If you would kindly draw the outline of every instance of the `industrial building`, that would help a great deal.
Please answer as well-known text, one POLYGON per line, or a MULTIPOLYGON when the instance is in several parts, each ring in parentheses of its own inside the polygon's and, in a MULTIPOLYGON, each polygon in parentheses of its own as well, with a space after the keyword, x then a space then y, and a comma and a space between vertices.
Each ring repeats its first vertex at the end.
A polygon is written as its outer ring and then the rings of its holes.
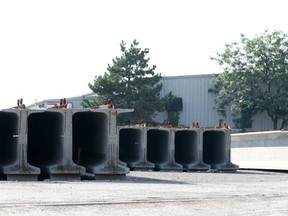
MULTIPOLYGON (((215 106, 215 102, 216 96, 213 92, 213 86, 212 82, 213 74, 207 74, 203 75, 174 76, 167 77, 163 77, 162 81, 163 85, 162 96, 169 93, 171 91, 173 94, 182 99, 183 108, 180 112, 180 118, 179 125, 190 125, 194 122, 199 122, 200 125, 205 126, 210 126, 217 125, 221 121, 226 122, 231 128, 235 128, 232 118, 231 112, 229 108, 227 108, 227 114, 226 118, 218 114, 215 106)), ((271 130, 273 129, 273 125, 272 121, 266 113, 260 113, 252 117, 251 128, 247 128, 247 131, 256 131, 271 130)), ((163 113, 158 116, 159 121, 166 119, 167 113, 163 113)))
MULTIPOLYGON (((162 81, 163 85, 161 96, 163 96, 171 92, 178 97, 178 108, 180 115, 179 125, 183 125, 188 126, 193 124, 193 122, 199 122, 200 126, 214 126, 219 124, 219 121, 226 122, 231 128, 235 128, 232 118, 231 112, 227 108, 227 114, 226 118, 218 114, 215 105, 216 96, 213 92, 213 85, 211 82, 214 74, 206 74, 204 75, 195 75, 175 76, 163 77, 162 81)), ((248 131, 255 131, 272 130, 273 126, 272 121, 265 112, 254 116, 252 121, 251 128, 247 128, 248 131)), ((83 96, 77 96, 78 97, 66 98, 70 108, 81 108, 81 103, 83 96)), ((60 101, 58 99, 49 99, 37 103, 36 104, 46 108, 60 101)), ((165 110, 163 113, 159 113, 155 121, 162 123, 167 119, 167 113, 165 110)), ((91 93, 84 96, 89 98, 95 96, 95 94, 91 93)))

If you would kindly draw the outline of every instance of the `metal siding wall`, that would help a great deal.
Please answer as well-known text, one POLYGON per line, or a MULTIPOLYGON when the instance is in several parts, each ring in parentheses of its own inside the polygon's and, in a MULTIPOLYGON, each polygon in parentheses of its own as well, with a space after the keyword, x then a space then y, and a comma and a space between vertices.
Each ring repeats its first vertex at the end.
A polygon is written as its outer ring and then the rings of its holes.
MULTIPOLYGON (((194 122, 198 122, 204 126, 208 126, 217 125, 219 121, 220 117, 216 111, 214 101, 216 96, 212 93, 207 92, 212 86, 211 82, 212 75, 201 75, 197 76, 190 76, 168 77, 163 77, 163 86, 162 97, 170 91, 178 97, 182 97, 183 101, 183 110, 180 114, 180 125, 190 125, 194 122)), ((225 121, 229 124, 233 124, 229 118, 225 121)))
MULTIPOLYGON (((222 119, 229 125, 233 128, 234 124, 232 120, 231 110, 227 108, 227 116, 228 117, 224 118, 218 114, 215 108, 215 94, 207 92, 212 87, 211 80, 214 75, 192 75, 190 76, 186 76, 164 77, 162 81, 163 85, 162 96, 169 93, 169 90, 178 97, 182 97, 183 101, 183 110, 180 114, 180 125, 191 125, 194 120, 194 122, 198 121, 202 126, 210 126, 217 125, 220 119, 222 119)), ((272 121, 266 113, 258 114, 253 117, 254 119, 251 130, 254 131, 269 130, 273 129, 273 125, 272 121)), ((162 114, 163 121, 167 117, 162 114)))
MULTIPOLYGON (((252 129, 250 130, 254 131, 269 130, 273 130, 273 123, 271 119, 265 111, 264 113, 260 113, 256 114, 253 118, 252 129)), ((278 125, 279 128, 281 126, 279 122, 278 125)))

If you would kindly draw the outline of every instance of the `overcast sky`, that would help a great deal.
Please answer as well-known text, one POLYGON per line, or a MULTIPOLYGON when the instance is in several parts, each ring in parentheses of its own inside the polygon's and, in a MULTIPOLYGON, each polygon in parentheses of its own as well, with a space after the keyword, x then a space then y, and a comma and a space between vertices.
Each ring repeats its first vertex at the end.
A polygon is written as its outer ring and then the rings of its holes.
POLYGON ((88 83, 93 82, 95 75, 103 74, 111 60, 120 54, 120 43, 122 39, 129 45, 136 38, 139 42, 140 47, 150 49, 150 63, 157 66, 156 72, 166 76, 220 73, 221 69, 216 63, 210 60, 217 50, 222 51, 225 43, 237 41, 242 33, 250 37, 268 30, 281 30, 288 34, 288 1, 282 0, 152 0, 113 0, 93 1, 54 0, 12 1, 0 1, 0 108, 6 108, 16 105, 18 98, 23 98, 26 105, 45 99, 69 97, 89 93, 88 83))

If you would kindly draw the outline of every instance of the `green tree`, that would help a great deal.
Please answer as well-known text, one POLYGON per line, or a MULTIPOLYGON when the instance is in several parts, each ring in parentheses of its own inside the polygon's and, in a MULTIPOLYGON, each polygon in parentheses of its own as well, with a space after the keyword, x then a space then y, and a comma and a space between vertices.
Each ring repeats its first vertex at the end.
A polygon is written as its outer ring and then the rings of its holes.
POLYGON ((232 110, 245 119, 244 123, 248 121, 254 115, 259 112, 266 112, 273 122, 273 127, 276 131, 280 121, 284 127, 288 114, 288 42, 287 35, 280 31, 267 31, 250 39, 242 34, 239 43, 226 44, 223 53, 217 52, 215 57, 210 58, 217 61, 223 67, 223 72, 215 76, 213 80, 216 88, 217 96, 216 100, 218 111, 225 115, 225 106, 230 105, 232 110))
POLYGON ((90 107, 88 108, 95 106, 95 105, 99 105, 104 104, 105 100, 106 99, 101 96, 95 96, 91 99, 92 98, 88 98, 85 96, 83 96, 81 104, 82 106, 87 108, 90 107))
POLYGON ((177 98, 177 96, 175 95, 170 91, 168 94, 163 97, 164 105, 165 103, 165 108, 167 112, 167 119, 166 121, 170 123, 173 126, 178 126, 179 121, 180 117, 180 115, 179 111, 173 110, 171 110, 171 105, 172 107, 175 102, 175 101, 177 98))
POLYGON ((128 49, 124 40, 120 44, 122 55, 113 59, 112 60, 112 65, 108 64, 107 71, 101 76, 96 76, 93 84, 89 83, 89 87, 91 90, 102 98, 110 99, 114 102, 115 108, 133 108, 135 112, 120 115, 118 122, 120 124, 129 123, 136 123, 140 121, 143 121, 147 123, 151 123, 156 111, 163 109, 163 102, 160 98, 160 92, 162 89, 162 85, 159 81, 163 77, 159 74, 155 73, 156 66, 154 64, 151 68, 148 64, 149 60, 147 56, 147 51, 138 47, 139 44, 135 39, 128 49))

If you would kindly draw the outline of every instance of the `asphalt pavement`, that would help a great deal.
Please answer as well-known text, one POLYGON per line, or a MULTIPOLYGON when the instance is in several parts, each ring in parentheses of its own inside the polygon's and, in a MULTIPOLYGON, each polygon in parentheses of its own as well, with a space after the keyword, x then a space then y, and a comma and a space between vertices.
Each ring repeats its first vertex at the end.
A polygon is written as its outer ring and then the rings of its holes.
POLYGON ((25 215, 29 216, 50 215, 103 215, 107 216, 114 215, 122 216, 153 215, 161 216, 176 215, 211 215, 216 216, 229 215, 288 215, 288 173, 255 171, 251 170, 241 170, 235 173, 189 172, 172 172, 134 171, 129 173, 124 180, 115 180, 65 181, 53 181, 47 180, 35 182, 0 181, 0 215, 25 215))

